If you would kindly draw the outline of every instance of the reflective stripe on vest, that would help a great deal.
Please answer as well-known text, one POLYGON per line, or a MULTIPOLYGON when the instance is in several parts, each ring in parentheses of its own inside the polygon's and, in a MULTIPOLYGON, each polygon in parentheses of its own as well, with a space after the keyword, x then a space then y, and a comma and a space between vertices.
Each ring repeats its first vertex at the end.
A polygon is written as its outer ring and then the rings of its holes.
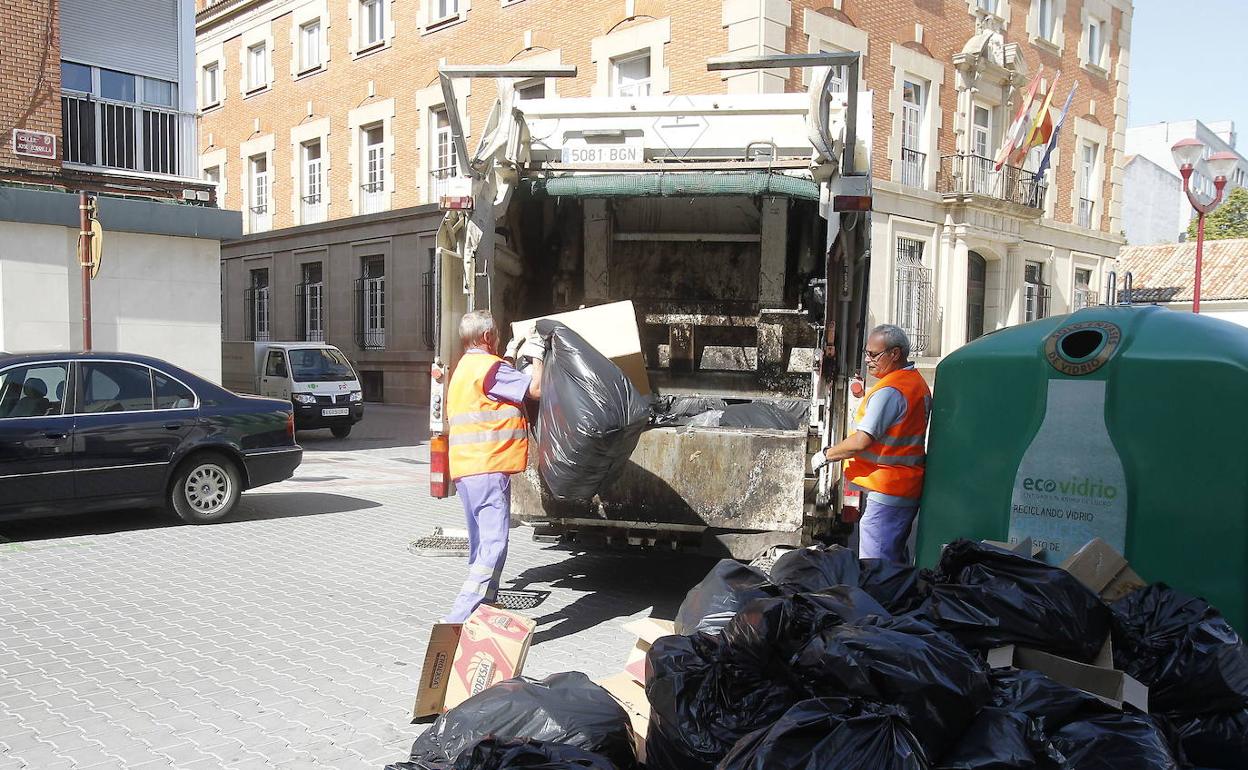
POLYGON ((516 473, 526 468, 528 442, 526 422, 522 409, 515 404, 495 402, 485 394, 485 380, 502 358, 482 352, 468 352, 463 355, 451 375, 447 396, 447 413, 449 429, 449 471, 452 479, 492 472, 516 473))
POLYGON ((930 390, 920 374, 912 368, 891 372, 883 378, 867 393, 859 407, 856 417, 859 422, 864 419, 869 399, 882 388, 893 388, 901 394, 906 404, 906 412, 898 422, 888 428, 882 436, 875 437, 869 446, 846 463, 845 473, 850 482, 862 488, 898 497, 917 498, 921 493, 926 456, 925 441, 930 399, 930 390))

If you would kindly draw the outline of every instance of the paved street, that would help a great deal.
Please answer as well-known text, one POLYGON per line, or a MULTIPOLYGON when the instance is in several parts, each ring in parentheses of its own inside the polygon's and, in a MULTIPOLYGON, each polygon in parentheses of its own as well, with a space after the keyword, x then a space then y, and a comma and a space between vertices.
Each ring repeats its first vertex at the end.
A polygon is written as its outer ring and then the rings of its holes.
MULTIPOLYGON (((451 603, 465 570, 463 559, 415 557, 407 544, 439 525, 463 527, 459 502, 429 500, 420 415, 416 410, 370 406, 367 419, 345 443, 319 431, 300 435, 306 457, 294 480, 246 494, 240 512, 228 523, 198 527, 181 525, 167 513, 142 511, 0 525, 0 768, 148 768, 375 767, 406 757, 411 741, 424 727, 408 724, 429 628, 451 603)), ((710 566, 703 560, 662 555, 588 554, 534 542, 522 528, 515 530, 504 582, 551 594, 532 614, 540 623, 525 673, 536 677, 576 668, 597 677, 618 669, 633 641, 618 626, 629 617, 672 616, 683 594, 710 566)))

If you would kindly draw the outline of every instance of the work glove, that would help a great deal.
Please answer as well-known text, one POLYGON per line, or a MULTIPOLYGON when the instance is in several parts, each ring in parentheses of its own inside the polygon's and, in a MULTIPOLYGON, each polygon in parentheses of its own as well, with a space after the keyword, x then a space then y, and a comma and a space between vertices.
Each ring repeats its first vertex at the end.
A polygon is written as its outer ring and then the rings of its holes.
POLYGON ((816 473, 824 466, 830 463, 826 455, 826 450, 821 450, 812 455, 810 464, 812 473, 816 473))
POLYGON ((547 346, 547 342, 534 330, 524 341, 520 347, 518 353, 519 357, 526 357, 534 361, 543 361, 547 346))
POLYGON ((513 361, 515 361, 517 357, 519 349, 525 340, 525 338, 518 336, 513 336, 506 349, 504 357, 513 361))

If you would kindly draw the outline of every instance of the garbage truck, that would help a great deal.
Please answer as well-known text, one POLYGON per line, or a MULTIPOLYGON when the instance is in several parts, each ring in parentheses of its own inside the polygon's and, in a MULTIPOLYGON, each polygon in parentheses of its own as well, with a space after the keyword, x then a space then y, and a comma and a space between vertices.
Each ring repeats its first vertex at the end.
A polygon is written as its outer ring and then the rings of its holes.
POLYGON ((649 384, 656 397, 699 396, 729 405, 770 401, 798 416, 793 429, 659 424, 645 431, 624 470, 592 500, 554 499, 530 460, 529 471, 512 478, 512 515, 540 535, 583 543, 676 548, 748 560, 778 545, 803 545, 838 534, 841 486, 838 468, 809 473, 808 456, 846 435, 848 386, 862 357, 869 267, 871 120, 868 95, 830 89, 834 70, 848 73, 840 82, 859 83, 857 52, 711 59, 709 70, 803 68, 810 73, 807 93, 669 95, 517 99, 516 84, 536 78, 575 77, 575 67, 445 66, 440 71, 460 172, 441 189, 442 220, 434 256, 435 356, 430 375, 431 495, 448 496, 446 386, 460 353, 456 327, 465 311, 488 308, 504 329, 512 322, 628 299, 633 303, 649 384), (474 151, 470 153, 453 97, 457 79, 494 79, 499 92, 474 151))

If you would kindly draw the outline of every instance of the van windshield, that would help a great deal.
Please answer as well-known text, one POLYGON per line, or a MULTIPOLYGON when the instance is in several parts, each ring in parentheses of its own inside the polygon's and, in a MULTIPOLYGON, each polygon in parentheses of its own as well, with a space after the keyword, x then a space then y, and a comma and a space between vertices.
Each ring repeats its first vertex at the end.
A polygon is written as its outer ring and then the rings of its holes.
POLYGON ((357 379, 354 370, 339 350, 328 348, 290 349, 289 356, 292 379, 297 382, 325 382, 357 379))

